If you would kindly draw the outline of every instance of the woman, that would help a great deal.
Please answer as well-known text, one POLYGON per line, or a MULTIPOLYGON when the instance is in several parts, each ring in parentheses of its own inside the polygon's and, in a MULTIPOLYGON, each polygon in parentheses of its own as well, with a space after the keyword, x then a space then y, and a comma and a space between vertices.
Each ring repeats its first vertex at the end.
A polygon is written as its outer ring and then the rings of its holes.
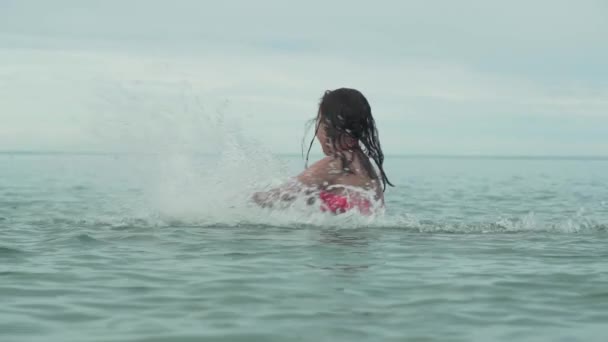
MULTIPOLYGON (((254 194, 253 199, 256 203, 264 207, 271 206, 278 201, 287 202, 293 201, 299 193, 310 196, 308 203, 313 205, 319 198, 321 210, 338 214, 354 209, 363 214, 371 214, 374 202, 384 205, 384 193, 387 184, 393 186, 388 179, 383 167, 384 158, 371 108, 366 98, 357 89, 341 88, 331 91, 326 91, 321 100, 315 123, 315 137, 321 144, 325 157, 309 167, 288 184, 279 188, 254 194)), ((313 137, 308 149, 306 161, 315 138, 313 137)))

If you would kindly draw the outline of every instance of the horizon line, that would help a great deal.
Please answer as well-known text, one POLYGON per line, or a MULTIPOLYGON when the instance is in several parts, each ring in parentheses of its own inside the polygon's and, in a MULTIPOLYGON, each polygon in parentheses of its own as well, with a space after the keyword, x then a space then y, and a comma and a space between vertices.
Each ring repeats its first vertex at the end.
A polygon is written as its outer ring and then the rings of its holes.
MULTIPOLYGON (((509 159, 513 160, 517 159, 526 160, 538 159, 575 160, 608 160, 608 155, 568 155, 546 154, 456 154, 434 153, 405 153, 401 154, 385 154, 384 158, 438 159, 509 159)), ((75 151, 53 150, 0 150, 0 155, 92 155, 157 155, 163 153, 153 152, 95 151, 75 151)), ((278 156, 297 156, 301 153, 275 152, 270 153, 278 156)), ((200 152, 194 152, 188 154, 205 155, 213 155, 218 153, 200 152)), ((317 156, 317 154, 311 154, 311 156, 317 156)))

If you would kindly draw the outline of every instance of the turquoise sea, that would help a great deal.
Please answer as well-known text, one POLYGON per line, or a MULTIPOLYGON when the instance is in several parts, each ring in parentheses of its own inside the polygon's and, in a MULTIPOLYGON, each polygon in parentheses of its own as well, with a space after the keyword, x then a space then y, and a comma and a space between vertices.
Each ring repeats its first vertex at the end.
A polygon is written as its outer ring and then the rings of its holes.
POLYGON ((606 341, 608 334, 608 158, 467 157, 386 157, 386 172, 397 187, 386 190, 386 215, 369 219, 353 216, 334 217, 297 207, 279 213, 257 208, 247 201, 253 190, 303 169, 300 156, 251 156, 246 153, 215 156, 41 153, 1 153, 0 158, 0 341, 333 341, 606 341))

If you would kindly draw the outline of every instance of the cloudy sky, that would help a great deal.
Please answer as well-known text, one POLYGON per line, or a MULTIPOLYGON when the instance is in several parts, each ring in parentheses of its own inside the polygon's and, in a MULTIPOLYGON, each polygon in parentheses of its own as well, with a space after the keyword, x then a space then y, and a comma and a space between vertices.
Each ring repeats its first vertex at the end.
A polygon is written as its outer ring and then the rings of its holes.
POLYGON ((369 2, 313 0, 302 1, 114 0, 0 0, 0 150, 40 150, 105 151, 154 148, 168 144, 180 144, 212 151, 223 137, 233 134, 277 153, 299 152, 306 121, 315 115, 318 100, 324 90, 344 86, 358 88, 368 97, 379 127, 382 144, 387 154, 608 155, 608 0, 458 1, 383 1, 369 2))

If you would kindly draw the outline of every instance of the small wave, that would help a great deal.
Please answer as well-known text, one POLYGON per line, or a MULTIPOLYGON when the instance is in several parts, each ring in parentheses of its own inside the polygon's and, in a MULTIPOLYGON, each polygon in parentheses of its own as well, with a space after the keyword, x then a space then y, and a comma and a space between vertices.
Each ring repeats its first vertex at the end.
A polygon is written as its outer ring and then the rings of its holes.
POLYGON ((532 212, 526 215, 519 217, 500 217, 495 220, 490 221, 464 222, 457 222, 426 220, 418 220, 415 215, 395 216, 386 216, 374 221, 374 227, 388 227, 404 229, 410 231, 425 233, 453 233, 462 234, 515 233, 529 233, 533 232, 554 233, 584 233, 603 232, 608 231, 608 224, 595 221, 591 218, 583 215, 582 210, 573 217, 566 217, 557 219, 551 218, 540 219, 532 212))
POLYGON ((105 244, 108 243, 85 232, 81 232, 76 234, 63 232, 64 233, 58 233, 52 237, 45 240, 45 243, 57 245, 71 245, 75 242, 78 242, 79 245, 96 245, 105 244))
MULTIPOLYGON (((541 218, 532 213, 519 217, 499 217, 494 220, 476 221, 454 221, 421 219, 415 215, 380 214, 371 216, 360 215, 355 212, 337 215, 296 208, 288 208, 284 210, 274 210, 251 207, 233 208, 222 211, 209 211, 189 212, 183 215, 155 213, 140 216, 120 215, 111 215, 86 218, 52 218, 36 221, 37 225, 50 225, 59 224, 64 227, 76 227, 80 230, 100 231, 105 230, 114 231, 110 234, 136 234, 145 233, 152 229, 176 228, 191 229, 230 229, 235 228, 262 229, 316 229, 320 228, 343 229, 388 229, 424 233, 484 234, 525 233, 588 233, 608 231, 608 223, 596 221, 590 217, 580 213, 572 217, 556 218, 541 218)), ((70 233, 68 238, 63 233, 61 239, 71 239, 76 238, 86 243, 103 243, 86 232, 75 236, 70 233)))
POLYGON ((24 254, 25 252, 19 249, 10 247, 0 246, 0 257, 10 257, 24 254))
POLYGON ((71 239, 79 240, 77 241, 88 244, 98 244, 104 242, 101 240, 97 239, 90 235, 85 233, 83 233, 75 236, 71 239))
POLYGON ((608 225, 602 224, 575 225, 571 223, 543 224, 538 224, 533 226, 529 226, 518 224, 505 225, 500 222, 489 223, 480 222, 478 223, 451 223, 435 224, 429 223, 412 226, 404 226, 400 228, 413 232, 428 233, 476 234, 497 234, 504 233, 508 234, 519 233, 583 233, 604 232, 608 231, 608 225))

